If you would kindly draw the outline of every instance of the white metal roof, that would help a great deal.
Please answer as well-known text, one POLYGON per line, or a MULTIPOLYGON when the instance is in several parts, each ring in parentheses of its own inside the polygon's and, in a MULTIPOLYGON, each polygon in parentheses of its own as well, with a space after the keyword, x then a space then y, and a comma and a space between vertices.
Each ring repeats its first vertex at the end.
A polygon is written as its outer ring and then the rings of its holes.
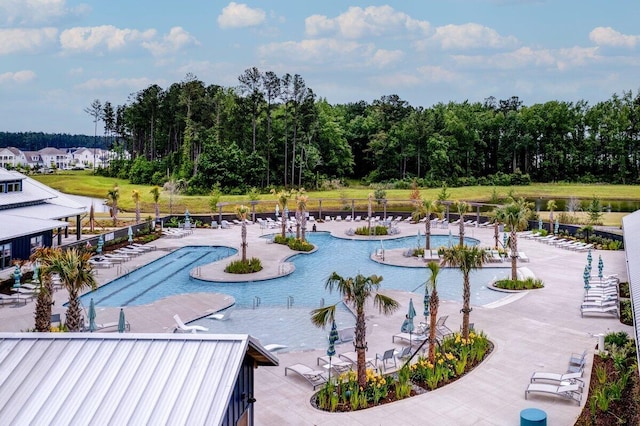
POLYGON ((246 352, 261 365, 278 365, 278 360, 249 335, 53 333, 0 333, 0 418, 4 424, 18 425, 27 424, 161 424, 218 425, 223 419, 246 352))
POLYGON ((638 360, 640 361, 640 342, 638 338, 640 335, 640 243, 640 210, 623 217, 624 244, 631 299, 638 360))
POLYGON ((33 217, 26 217, 12 214, 13 210, 12 209, 10 214, 8 211, 0 211, 0 241, 5 241, 25 235, 35 234, 58 228, 64 228, 68 226, 68 222, 45 219, 41 219, 33 217))

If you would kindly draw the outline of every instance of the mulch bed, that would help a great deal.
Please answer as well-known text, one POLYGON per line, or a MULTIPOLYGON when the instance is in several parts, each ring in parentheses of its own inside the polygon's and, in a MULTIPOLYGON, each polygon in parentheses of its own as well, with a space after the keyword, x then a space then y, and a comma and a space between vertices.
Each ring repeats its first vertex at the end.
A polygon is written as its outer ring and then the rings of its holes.
POLYGON ((594 391, 598 385, 598 381, 595 372, 597 366, 605 366, 607 373, 607 377, 615 377, 616 374, 612 358, 604 359, 597 355, 594 358, 591 379, 589 385, 589 398, 586 402, 582 412, 574 425, 579 426, 640 425, 640 386, 637 372, 632 373, 627 386, 623 392, 620 400, 611 402, 607 411, 603 412, 595 408, 595 415, 591 416, 591 406, 590 402, 594 391))

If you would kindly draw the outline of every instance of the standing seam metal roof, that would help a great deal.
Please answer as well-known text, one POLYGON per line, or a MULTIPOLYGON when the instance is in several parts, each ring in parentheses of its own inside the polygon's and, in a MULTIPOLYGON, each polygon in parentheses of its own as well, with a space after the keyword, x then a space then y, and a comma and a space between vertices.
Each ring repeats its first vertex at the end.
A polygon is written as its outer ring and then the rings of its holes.
POLYGON ((0 417, 5 423, 14 425, 31 424, 220 424, 224 417, 240 369, 246 354, 254 358, 257 365, 278 365, 278 360, 249 335, 112 334, 64 333, 0 333, 0 417))
POLYGON ((640 219, 640 210, 623 217, 624 244, 630 292, 632 307, 638 362, 640 366, 640 343, 638 338, 640 335, 640 325, 638 321, 640 320, 640 219))

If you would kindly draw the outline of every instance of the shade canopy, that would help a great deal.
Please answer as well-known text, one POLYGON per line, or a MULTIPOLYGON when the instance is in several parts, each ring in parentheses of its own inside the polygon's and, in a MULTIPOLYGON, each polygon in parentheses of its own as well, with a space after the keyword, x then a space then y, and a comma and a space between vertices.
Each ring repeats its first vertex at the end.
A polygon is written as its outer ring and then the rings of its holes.
POLYGON ((118 332, 120 333, 124 333, 126 326, 125 315, 122 307, 120 310, 118 326, 118 332))
POLYGON ((96 320, 96 312, 94 300, 92 297, 90 300, 89 313, 88 311, 89 321, 89 330, 90 332, 94 332, 97 328, 95 320, 96 320))

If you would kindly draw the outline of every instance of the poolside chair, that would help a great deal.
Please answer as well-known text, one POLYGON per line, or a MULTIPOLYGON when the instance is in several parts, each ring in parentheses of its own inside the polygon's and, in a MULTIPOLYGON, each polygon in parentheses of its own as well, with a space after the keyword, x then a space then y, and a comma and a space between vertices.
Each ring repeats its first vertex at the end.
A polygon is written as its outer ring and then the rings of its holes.
POLYGON ((23 302, 26 304, 26 300, 27 301, 25 297, 20 297, 20 295, 12 295, 0 294, 0 305, 11 304, 23 302))
POLYGON ((397 352, 396 353, 396 359, 402 362, 406 360, 411 357, 412 353, 411 354, 412 348, 411 346, 406 346, 408 347, 404 347, 401 351, 397 352))
POLYGON ((582 354, 574 353, 571 354, 570 359, 568 365, 567 373, 582 372, 584 368, 586 361, 587 350, 584 350, 582 354))
POLYGON ((428 339, 427 335, 419 333, 401 333, 396 334, 392 336, 392 343, 395 343, 395 340, 406 341, 404 342, 409 342, 413 345, 419 344, 428 339))
POLYGON ((380 354, 376 354, 376 366, 378 363, 378 361, 382 361, 382 365, 385 371, 386 371, 387 366, 387 362, 392 361, 397 369, 397 365, 395 357, 395 349, 387 349, 382 355, 380 354))
POLYGON ((324 371, 314 370, 306 365, 300 363, 285 367, 285 377, 288 371, 291 371, 296 373, 304 378, 312 385, 314 390, 318 387, 326 383, 328 379, 324 371))
POLYGON ((580 404, 582 394, 580 385, 576 384, 562 385, 559 386, 551 384, 537 383, 530 383, 525 392, 525 399, 527 399, 530 393, 544 393, 572 400, 580 404))
POLYGON ((362 219, 363 218, 359 215, 357 215, 354 220, 356 222, 360 222, 362 219))
MULTIPOLYGON (((346 352, 338 355, 339 358, 345 361, 349 362, 354 365, 357 365, 357 352, 353 351, 351 352, 346 352)), ((367 357, 366 359, 365 357, 365 365, 375 370, 377 367, 374 359, 372 358, 367 357)))
POLYGON ((208 331, 208 328, 202 326, 196 325, 191 326, 187 325, 185 325, 183 321, 181 319, 177 313, 173 317, 176 322, 177 326, 176 330, 178 330, 184 332, 188 332, 195 333, 198 331, 204 331, 204 332, 208 331))
POLYGON ((221 321, 229 319, 234 308, 233 306, 230 307, 223 310, 207 316, 207 318, 217 320, 221 320, 221 321))
POLYGON ((453 334, 453 333, 454 332, 445 325, 447 318, 448 320, 448 315, 444 316, 442 316, 437 320, 436 325, 436 332, 442 336, 442 337, 446 337, 453 334))
POLYGON ((524 252, 518 252, 518 258, 523 262, 529 262, 530 259, 528 258, 524 252))
POLYGON ((594 313, 599 314, 606 313, 614 315, 616 317, 618 317, 618 308, 616 303, 615 305, 607 306, 581 307, 581 317, 584 317, 584 313, 590 314, 594 313))
POLYGON ((317 365, 321 365, 321 361, 324 368, 328 369, 328 365, 331 364, 331 369, 333 369, 336 373, 340 374, 351 370, 353 366, 351 362, 343 360, 337 357, 333 357, 330 359, 327 355, 321 356, 317 358, 317 365))
POLYGON ((343 343, 353 341, 355 337, 355 326, 351 327, 348 327, 336 330, 338 331, 338 334, 339 338, 337 342, 338 343, 343 343))
POLYGON ((582 372, 567 373, 561 374, 562 373, 539 372, 534 372, 530 380, 532 384, 533 383, 541 381, 546 382, 551 382, 556 385, 567 384, 578 384, 582 388, 584 387, 584 383, 581 379, 582 375, 582 372))
POLYGON ((263 346, 266 350, 270 352, 274 352, 287 348, 287 346, 286 345, 276 344, 268 344, 263 346))

